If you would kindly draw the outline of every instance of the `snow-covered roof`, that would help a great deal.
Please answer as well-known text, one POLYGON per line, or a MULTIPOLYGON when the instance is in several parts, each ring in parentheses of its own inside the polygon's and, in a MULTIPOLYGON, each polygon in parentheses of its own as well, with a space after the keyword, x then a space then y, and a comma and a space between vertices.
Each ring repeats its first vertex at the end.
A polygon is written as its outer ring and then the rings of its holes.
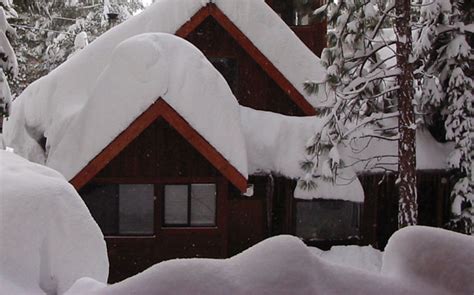
MULTIPOLYGON (((241 107, 241 120, 247 148, 249 174, 273 172, 291 178, 298 179, 305 175, 299 163, 307 159, 305 148, 308 141, 317 131, 321 130, 324 118, 318 117, 295 117, 255 110, 247 107, 241 107)), ((295 197, 303 199, 321 198, 330 199, 339 199, 360 202, 364 201, 364 193, 361 185, 356 177, 356 173, 369 172, 377 172, 397 169, 398 142, 374 138, 356 138, 348 144, 340 146, 341 158, 348 168, 339 170, 339 175, 334 185, 324 181, 320 178, 316 179, 317 189, 307 191, 297 187, 295 191, 295 197), (363 159, 370 159, 370 161, 359 161, 363 159)), ((438 143, 427 130, 417 130, 416 140, 417 144, 417 170, 439 170, 448 169, 447 158, 454 146, 450 143, 438 143)), ((396 122, 392 120, 386 124, 396 126, 396 122)))
MULTIPOLYGON (((137 48, 135 55, 130 50, 134 45, 129 42, 120 49, 114 50, 122 41, 145 32, 157 32, 174 33, 203 7, 212 2, 228 17, 305 97, 310 100, 303 90, 303 81, 320 79, 324 73, 317 57, 307 48, 270 7, 261 0, 218 1, 170 0, 158 0, 149 8, 107 32, 49 74, 31 84, 15 101, 15 109, 4 126, 7 145, 15 147, 16 152, 35 162, 44 163, 58 170, 70 179, 114 136, 122 130, 160 95, 170 90, 168 82, 176 86, 179 80, 184 85, 204 70, 209 79, 222 80, 213 68, 199 57, 200 62, 190 62, 196 65, 194 76, 187 74, 188 79, 183 79, 183 73, 189 73, 188 65, 184 62, 172 64, 173 60, 164 65, 175 72, 166 78, 163 70, 158 70, 157 65, 166 62, 157 55, 153 58, 146 59, 140 54, 158 53, 161 49, 149 44, 144 48, 137 48), (121 81, 119 76, 113 74, 116 67, 133 74, 134 81, 121 81), (93 132, 75 129, 81 119, 85 125, 99 124, 93 132), (121 104, 130 104, 119 111, 114 101, 125 93, 129 95, 121 104), (151 77, 156 81, 162 78, 161 86, 155 85, 152 92, 149 87, 151 77), (136 60, 135 64, 121 60, 121 54, 136 60), (46 138, 46 150, 38 144, 46 138), (79 153, 84 156, 69 157, 79 153)), ((216 85, 215 81, 205 84, 205 78, 196 86, 198 90, 180 94, 182 100, 179 104, 176 97, 171 104, 200 132, 212 125, 215 130, 221 117, 236 119, 236 103, 227 88, 219 85, 214 89, 203 89, 202 85, 216 85), (192 109, 187 101, 199 95, 209 96, 212 91, 215 99, 201 101, 202 111, 215 116, 217 120, 210 123, 200 122, 202 128, 196 127, 186 108, 192 109)), ((233 131, 235 145, 220 143, 232 135, 222 132, 202 134, 243 175, 247 175, 245 151, 238 124, 226 122, 225 126, 233 131), (217 139, 219 134, 224 139, 217 139)), ((164 48, 160 54, 169 54, 164 48)), ((202 113, 195 109, 196 116, 202 113)))
MULTIPOLYGON (((8 143, 19 152, 33 158, 42 158, 27 152, 44 155, 46 165, 59 171, 68 179, 72 179, 96 156, 138 117, 161 97, 177 112, 244 177, 247 177, 247 156, 240 124, 239 105, 224 79, 200 51, 184 39, 168 34, 152 33, 135 36, 121 43, 114 49, 104 70, 91 85, 81 85, 88 89, 79 105, 69 101, 56 101, 61 105, 56 109, 51 100, 35 93, 38 89, 55 92, 53 87, 61 82, 53 80, 48 83, 36 83, 19 97, 12 112, 12 118, 5 125, 6 136, 11 139, 8 143), (28 141, 21 143, 29 135, 29 130, 44 132, 47 142, 45 154, 38 145, 27 145, 28 141), (58 108, 65 112, 59 115, 58 108), (34 120, 41 126, 35 126, 34 120)), ((76 76, 61 67, 45 79, 57 79, 57 73, 63 73, 65 82, 72 83, 76 76)), ((76 96, 74 90, 70 89, 70 96, 76 96)))
POLYGON ((0 150, 0 254, 0 294, 63 294, 77 279, 86 276, 105 283, 107 279, 109 267, 105 241, 100 229, 92 217, 81 198, 72 186, 57 172, 45 166, 30 162, 10 152, 0 150))

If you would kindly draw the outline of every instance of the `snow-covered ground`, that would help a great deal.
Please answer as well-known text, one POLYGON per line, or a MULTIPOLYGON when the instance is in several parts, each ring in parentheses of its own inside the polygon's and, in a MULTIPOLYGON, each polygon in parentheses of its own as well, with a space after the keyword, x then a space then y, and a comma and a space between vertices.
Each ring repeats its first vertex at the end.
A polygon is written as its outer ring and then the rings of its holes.
POLYGON ((372 272, 380 272, 382 265, 383 252, 370 246, 362 246, 351 245, 347 246, 333 246, 329 251, 323 251, 314 247, 309 247, 313 254, 325 261, 333 264, 360 269, 372 272))
POLYGON ((30 162, 10 152, 0 150, 0 294, 16 295, 31 294, 62 294, 80 277, 90 277, 101 282, 106 282, 108 274, 108 259, 103 235, 80 197, 71 185, 57 172, 44 166, 30 162))
MULTIPOLYGON (((184 259, 172 260, 158 264, 135 276, 113 285, 107 286, 90 279, 79 280, 66 294, 90 294, 241 294, 378 294, 472 294, 474 290, 474 238, 444 230, 424 227, 413 227, 401 230, 394 235, 390 241, 383 259, 383 264, 380 272, 365 270, 340 264, 329 263, 317 255, 300 240, 291 236, 281 236, 270 238, 243 252, 229 259, 222 260, 210 259, 184 259)), ((341 253, 352 255, 364 250, 353 248, 349 251, 343 249, 341 253)), ((372 257, 367 260, 376 261, 372 257)))
POLYGON ((131 278, 109 286, 105 284, 108 272, 108 264, 103 236, 79 196, 60 174, 49 168, 29 162, 13 153, 0 150, 0 161, 2 168, 0 177, 0 294, 133 294, 350 294, 472 294, 474 290, 474 237, 434 228, 422 227, 409 227, 394 233, 383 254, 369 247, 335 247, 327 252, 308 247, 296 237, 282 236, 270 238, 229 259, 177 259, 160 263, 131 278))

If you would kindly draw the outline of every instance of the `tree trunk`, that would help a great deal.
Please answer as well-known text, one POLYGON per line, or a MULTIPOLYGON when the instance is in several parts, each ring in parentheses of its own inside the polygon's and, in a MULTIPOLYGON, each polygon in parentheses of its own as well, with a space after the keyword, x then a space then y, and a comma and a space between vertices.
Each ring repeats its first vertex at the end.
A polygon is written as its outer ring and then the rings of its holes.
POLYGON ((417 202, 416 179, 416 129, 413 100, 414 93, 413 84, 413 76, 412 65, 409 60, 412 50, 412 41, 410 21, 410 0, 396 0, 396 9, 397 17, 395 26, 395 30, 397 41, 397 61, 400 71, 398 81, 400 88, 398 92, 399 128, 398 153, 399 161, 398 167, 399 175, 399 203, 398 224, 400 228, 417 223, 417 202))

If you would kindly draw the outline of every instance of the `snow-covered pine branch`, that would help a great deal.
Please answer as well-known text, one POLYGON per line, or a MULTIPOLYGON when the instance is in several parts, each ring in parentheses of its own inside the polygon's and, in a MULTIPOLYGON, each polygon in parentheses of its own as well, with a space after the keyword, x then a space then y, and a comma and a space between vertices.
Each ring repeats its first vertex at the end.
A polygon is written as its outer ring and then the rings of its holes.
POLYGON ((420 69, 417 73, 419 100, 427 122, 431 121, 434 116, 438 115, 444 122, 446 134, 445 139, 455 142, 455 149, 448 160, 451 167, 460 170, 462 176, 454 187, 451 195, 452 201, 453 222, 451 226, 471 233, 474 225, 474 161, 473 157, 474 135, 474 116, 473 77, 474 55, 472 46, 473 32, 465 29, 473 26, 473 7, 464 1, 454 0, 424 0, 420 10, 419 29, 415 31, 414 52, 420 69))
POLYGON ((7 36, 7 34, 13 37, 16 35, 14 29, 9 25, 4 8, 11 9, 9 0, 3 0, 0 4, 0 119, 9 114, 9 108, 11 104, 11 93, 6 74, 10 74, 14 78, 18 73, 18 65, 16 56, 14 51, 7 36))

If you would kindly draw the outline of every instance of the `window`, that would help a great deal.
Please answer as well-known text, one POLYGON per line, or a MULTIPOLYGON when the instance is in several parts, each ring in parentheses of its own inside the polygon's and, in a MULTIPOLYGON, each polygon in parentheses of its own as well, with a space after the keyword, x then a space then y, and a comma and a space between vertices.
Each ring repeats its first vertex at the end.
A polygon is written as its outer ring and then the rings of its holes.
POLYGON ((184 226, 201 227, 211 227, 216 225, 216 184, 197 184, 183 185, 164 185, 164 220, 163 224, 167 227, 180 227, 184 226))
POLYGON ((325 3, 325 1, 319 0, 273 0, 273 5, 274 9, 288 25, 294 26, 309 25, 313 22, 312 15, 315 9, 321 6, 321 3, 325 3))
POLYGON ((94 218, 100 227, 104 235, 153 235, 154 231, 154 184, 88 184, 80 193, 94 218))
POLYGON ((352 202, 339 200, 320 200, 309 201, 297 201, 296 206, 296 235, 306 240, 321 241, 319 240, 331 241, 351 239, 359 237, 360 215, 360 204, 352 202))

